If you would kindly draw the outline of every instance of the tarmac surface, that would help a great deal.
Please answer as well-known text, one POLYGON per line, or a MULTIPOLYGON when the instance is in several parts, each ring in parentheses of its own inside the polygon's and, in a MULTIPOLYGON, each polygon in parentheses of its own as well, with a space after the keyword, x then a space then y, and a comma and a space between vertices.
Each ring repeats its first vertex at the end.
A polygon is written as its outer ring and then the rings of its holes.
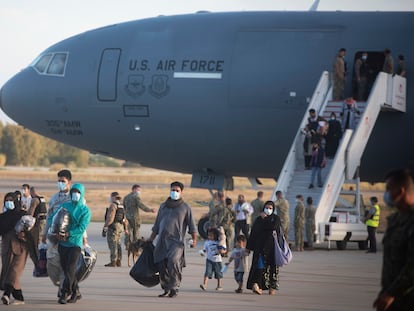
MULTIPOLYGON (((178 297, 172 298, 159 298, 158 296, 162 291, 159 285, 151 288, 144 287, 133 280, 129 275, 130 269, 127 265, 127 254, 123 249, 122 267, 107 267, 103 265, 109 262, 109 254, 106 239, 101 237, 102 223, 91 223, 88 229, 89 244, 98 251, 98 258, 94 269, 87 279, 80 283, 82 299, 74 304, 61 305, 57 303, 57 287, 53 285, 48 277, 36 278, 32 276, 33 265, 29 257, 22 279, 22 290, 26 301, 24 305, 17 306, 0 304, 0 309, 23 310, 144 310, 152 311, 159 310, 228 310, 235 311, 250 310, 324 310, 329 311, 372 310, 372 303, 379 290, 382 259, 381 236, 378 236, 379 253, 369 254, 357 249, 357 245, 349 244, 347 250, 341 251, 334 249, 328 250, 326 243, 312 251, 294 252, 292 262, 280 270, 280 289, 275 296, 270 296, 265 292, 260 296, 245 289, 242 294, 234 293, 237 285, 233 278, 233 266, 224 274, 223 285, 224 290, 219 292, 215 290, 216 280, 209 280, 207 291, 202 291, 199 286, 202 282, 205 268, 205 258, 197 254, 204 242, 199 240, 195 249, 187 249, 186 254, 187 266, 184 270, 182 282, 178 297)), ((141 233, 146 239, 150 234, 151 225, 142 225, 141 233)))

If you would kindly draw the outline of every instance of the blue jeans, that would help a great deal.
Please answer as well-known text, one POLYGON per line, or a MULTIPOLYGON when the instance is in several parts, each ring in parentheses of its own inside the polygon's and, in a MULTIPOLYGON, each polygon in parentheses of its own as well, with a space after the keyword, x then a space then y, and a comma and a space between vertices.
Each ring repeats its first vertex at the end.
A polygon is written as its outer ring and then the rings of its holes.
POLYGON ((321 175, 322 169, 321 167, 317 167, 313 166, 312 169, 311 177, 311 181, 310 184, 314 185, 315 176, 317 173, 318 182, 318 186, 322 186, 322 177, 321 175))
POLYGON ((206 259, 206 268, 204 276, 206 277, 207 276, 210 280, 213 276, 213 272, 214 274, 215 279, 219 279, 223 278, 223 273, 221 272, 222 264, 221 262, 214 262, 210 260, 206 259))

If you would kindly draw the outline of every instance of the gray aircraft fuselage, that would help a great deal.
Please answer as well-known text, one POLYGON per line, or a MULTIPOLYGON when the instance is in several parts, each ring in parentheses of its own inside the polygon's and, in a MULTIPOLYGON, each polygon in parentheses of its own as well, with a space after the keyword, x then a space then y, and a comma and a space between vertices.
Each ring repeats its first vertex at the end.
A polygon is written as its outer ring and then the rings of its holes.
POLYGON ((163 16, 113 25, 86 32, 57 43, 43 52, 37 60, 45 56, 65 55, 64 73, 50 74, 36 61, 9 80, 1 90, 1 108, 16 122, 44 136, 94 152, 140 163, 144 166, 188 173, 204 170, 227 176, 277 177, 294 138, 316 85, 323 71, 331 71, 334 57, 340 47, 347 48, 346 60, 348 64, 347 93, 352 80, 352 70, 355 55, 363 51, 382 52, 386 47, 392 50, 396 67, 398 54, 405 54, 408 74, 407 87, 407 113, 381 113, 361 161, 360 178, 368 182, 382 181, 386 172, 393 167, 411 165, 414 159, 414 149, 410 137, 414 132, 413 81, 410 77, 414 71, 414 44, 410 39, 414 30, 414 12, 236 12, 232 13, 203 13, 175 16, 163 16))

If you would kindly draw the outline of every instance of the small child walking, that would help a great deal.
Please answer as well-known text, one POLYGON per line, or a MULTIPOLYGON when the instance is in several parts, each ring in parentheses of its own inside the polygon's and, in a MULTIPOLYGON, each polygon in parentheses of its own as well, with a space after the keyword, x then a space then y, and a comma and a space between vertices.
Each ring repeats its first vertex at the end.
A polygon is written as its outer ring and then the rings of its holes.
POLYGON ((233 249, 228 262, 224 265, 229 265, 234 259, 234 277, 239 287, 234 291, 237 293, 243 293, 243 284, 244 274, 248 266, 248 253, 245 248, 246 244, 246 237, 243 235, 238 235, 236 238, 235 248, 233 249))
POLYGON ((200 287, 204 292, 207 288, 208 279, 212 278, 214 272, 214 276, 217 280, 217 285, 216 290, 220 291, 223 290, 221 283, 223 277, 222 268, 222 258, 221 254, 224 254, 226 251, 226 247, 219 244, 219 232, 217 228, 209 228, 207 232, 208 236, 208 240, 204 244, 202 252, 200 253, 202 256, 206 256, 206 269, 204 275, 204 280, 200 287))

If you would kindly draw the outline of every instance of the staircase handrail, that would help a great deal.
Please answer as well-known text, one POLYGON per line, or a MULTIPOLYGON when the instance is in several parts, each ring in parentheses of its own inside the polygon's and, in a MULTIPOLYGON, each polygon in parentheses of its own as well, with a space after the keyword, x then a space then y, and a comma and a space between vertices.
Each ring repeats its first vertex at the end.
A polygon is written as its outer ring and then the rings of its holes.
POLYGON ((357 125, 346 152, 346 179, 353 179, 357 169, 360 165, 360 161, 372 131, 381 109, 381 106, 385 104, 387 100, 387 88, 389 83, 388 74, 380 71, 375 81, 367 101, 366 107, 357 125))
POLYGON ((354 131, 347 129, 342 138, 342 139, 332 163, 330 171, 326 179, 323 191, 316 209, 315 218, 316 230, 319 230, 319 223, 328 223, 334 208, 343 184, 345 180, 345 173, 346 163, 345 152, 354 131))
POLYGON ((271 201, 276 199, 275 195, 276 191, 281 190, 284 194, 287 191, 293 176, 296 166, 296 159, 298 147, 302 144, 299 143, 302 136, 302 129, 306 126, 308 117, 308 112, 312 107, 315 111, 319 111, 321 106, 325 104, 330 88, 330 81, 329 72, 324 71, 321 76, 318 83, 316 88, 312 96, 311 100, 305 113, 290 149, 285 161, 284 165, 277 179, 277 183, 271 196, 271 201))

